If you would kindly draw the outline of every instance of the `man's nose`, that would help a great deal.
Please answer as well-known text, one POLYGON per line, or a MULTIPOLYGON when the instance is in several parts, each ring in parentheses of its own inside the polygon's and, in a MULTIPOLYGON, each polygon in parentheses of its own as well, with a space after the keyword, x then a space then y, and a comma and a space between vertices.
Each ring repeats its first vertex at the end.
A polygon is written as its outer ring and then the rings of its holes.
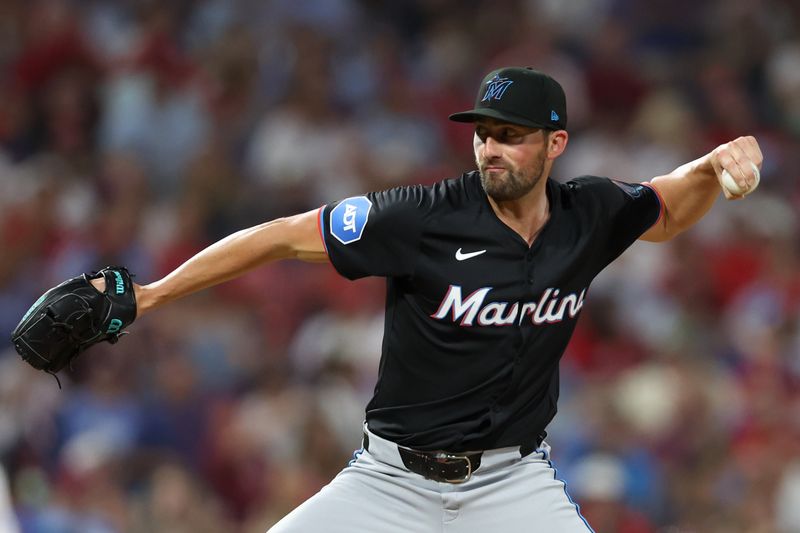
POLYGON ((494 139, 490 136, 487 136, 484 142, 484 154, 486 158, 498 157, 501 153, 500 147, 500 143, 494 139))

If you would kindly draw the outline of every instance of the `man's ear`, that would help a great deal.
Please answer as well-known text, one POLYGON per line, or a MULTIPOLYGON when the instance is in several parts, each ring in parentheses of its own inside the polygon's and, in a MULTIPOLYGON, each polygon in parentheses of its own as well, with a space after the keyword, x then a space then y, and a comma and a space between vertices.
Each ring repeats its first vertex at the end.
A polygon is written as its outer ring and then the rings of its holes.
POLYGON ((550 133, 548 140, 547 157, 550 159, 554 159, 560 156, 566 148, 569 136, 566 130, 557 130, 550 133))

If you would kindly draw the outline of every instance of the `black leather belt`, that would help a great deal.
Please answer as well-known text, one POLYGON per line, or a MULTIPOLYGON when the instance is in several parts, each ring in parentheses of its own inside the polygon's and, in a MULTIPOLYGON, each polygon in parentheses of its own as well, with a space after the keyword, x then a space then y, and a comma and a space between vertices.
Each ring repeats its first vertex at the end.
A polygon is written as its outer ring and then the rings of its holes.
MULTIPOLYGON (((451 453, 439 451, 423 451, 397 446, 399 454, 405 467, 410 471, 434 481, 456 484, 468 481, 481 464, 482 451, 465 453, 451 453)), ((533 452, 539 445, 543 438, 533 446, 524 446, 520 448, 520 456, 524 457, 533 452)), ((369 437, 365 432, 363 442, 364 449, 369 450, 369 437)))
POLYGON ((397 446, 400 456, 405 466, 411 471, 431 480, 448 483, 462 483, 469 480, 473 472, 479 468, 481 463, 482 452, 477 452, 462 454, 455 454, 443 452, 423 452, 397 446))

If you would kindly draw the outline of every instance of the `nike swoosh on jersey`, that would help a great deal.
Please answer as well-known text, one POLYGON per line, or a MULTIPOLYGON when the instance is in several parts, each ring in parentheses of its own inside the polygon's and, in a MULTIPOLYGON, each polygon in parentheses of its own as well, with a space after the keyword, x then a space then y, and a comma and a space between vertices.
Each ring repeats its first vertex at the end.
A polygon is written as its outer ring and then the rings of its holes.
POLYGON ((480 255, 486 252, 486 249, 475 251, 476 252, 463 253, 460 247, 455 254, 455 258, 459 261, 463 261, 480 255))

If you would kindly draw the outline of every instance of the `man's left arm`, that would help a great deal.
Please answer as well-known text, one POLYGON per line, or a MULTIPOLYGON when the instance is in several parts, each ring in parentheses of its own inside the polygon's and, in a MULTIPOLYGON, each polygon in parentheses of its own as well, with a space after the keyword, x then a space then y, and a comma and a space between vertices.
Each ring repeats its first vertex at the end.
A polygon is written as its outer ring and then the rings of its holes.
POLYGON ((682 165, 669 174, 653 178, 649 183, 658 193, 662 202, 662 216, 657 223, 642 235, 639 239, 654 242, 669 240, 701 219, 714 203, 721 188, 727 200, 738 200, 757 187, 763 157, 755 137, 749 136, 739 138, 719 146, 711 152, 696 160, 682 165), (728 171, 744 194, 733 194, 722 186, 721 178, 724 170, 728 171))

